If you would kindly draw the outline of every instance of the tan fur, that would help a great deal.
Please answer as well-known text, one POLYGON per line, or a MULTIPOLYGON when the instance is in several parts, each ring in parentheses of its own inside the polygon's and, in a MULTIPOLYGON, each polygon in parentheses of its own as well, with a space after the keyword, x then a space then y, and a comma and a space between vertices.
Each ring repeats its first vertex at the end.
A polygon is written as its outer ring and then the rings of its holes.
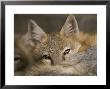
POLYGON ((86 49, 97 44, 97 37, 96 33, 92 34, 88 34, 83 32, 80 32, 79 37, 78 39, 81 44, 81 46, 79 50, 79 52, 85 51, 86 49))
MULTIPOLYGON (((25 68, 21 71, 24 72, 24 75, 29 75, 33 76, 38 75, 89 75, 90 67, 89 65, 88 67, 89 61, 85 61, 84 59, 80 60, 78 59, 74 59, 73 56, 79 52, 80 52, 84 51, 93 46, 96 45, 96 34, 90 35, 79 31, 78 25, 76 20, 74 16, 73 15, 69 15, 65 23, 60 32, 56 32, 46 33, 44 31, 34 20, 30 20, 28 27, 29 25, 30 27, 32 23, 33 28, 32 29, 29 27, 28 32, 24 35, 20 37, 22 38, 15 39, 15 44, 16 42, 15 48, 22 52, 21 53, 21 61, 26 62, 26 60, 28 64, 25 64, 25 68), (23 55, 23 59, 22 57, 23 55)), ((16 51, 15 49, 15 53, 16 55, 16 51)))

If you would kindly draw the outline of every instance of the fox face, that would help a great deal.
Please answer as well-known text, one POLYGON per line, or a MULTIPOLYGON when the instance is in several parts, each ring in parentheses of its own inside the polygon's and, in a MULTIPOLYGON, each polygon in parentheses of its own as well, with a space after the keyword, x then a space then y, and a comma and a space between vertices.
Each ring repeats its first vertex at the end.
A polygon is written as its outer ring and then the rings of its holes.
POLYGON ((15 40, 15 72, 16 70, 20 70, 20 68, 22 68, 22 72, 26 75, 63 75, 83 75, 87 73, 88 69, 85 61, 84 61, 80 63, 81 60, 76 59, 73 57, 78 51, 81 46, 81 44, 79 40, 78 41, 79 33, 79 28, 76 20, 74 16, 75 15, 69 15, 66 20, 62 28, 61 28, 60 32, 56 32, 46 33, 34 20, 30 19, 30 20, 28 23, 28 30, 26 34, 21 37, 17 37, 15 40), (79 63, 77 66, 75 65, 78 63, 79 63))
POLYGON ((32 46, 32 48, 34 47, 33 53, 35 53, 37 61, 40 58, 41 59, 51 60, 50 61, 52 65, 59 63, 64 60, 70 59, 71 53, 72 55, 77 52, 80 47, 80 43, 77 40, 78 35, 79 31, 78 25, 76 20, 74 16, 73 15, 69 15, 67 18, 66 22, 65 22, 63 27, 62 28, 60 32, 54 32, 49 34, 45 33, 43 29, 40 27, 39 26, 35 21, 31 19, 28 24, 28 30, 27 34, 22 38, 26 41, 24 43, 27 45, 32 46), (37 58, 38 56, 39 58, 37 58))

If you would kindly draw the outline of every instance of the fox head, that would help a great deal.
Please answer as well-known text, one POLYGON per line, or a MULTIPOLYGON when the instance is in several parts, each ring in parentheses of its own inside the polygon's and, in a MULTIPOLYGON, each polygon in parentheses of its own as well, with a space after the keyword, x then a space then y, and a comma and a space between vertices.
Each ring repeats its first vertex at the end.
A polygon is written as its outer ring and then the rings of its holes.
POLYGON ((31 52, 33 53, 37 61, 38 60, 42 60, 45 64, 45 62, 48 63, 53 64, 51 65, 57 64, 64 60, 71 60, 72 58, 71 56, 76 53, 77 53, 77 52, 81 45, 77 40, 77 39, 79 35, 79 30, 77 22, 74 16, 75 15, 69 15, 66 20, 60 31, 61 32, 56 32, 46 33, 34 20, 30 19, 30 21, 28 23, 28 32, 23 36, 24 44, 24 45, 28 46, 32 48, 31 52))

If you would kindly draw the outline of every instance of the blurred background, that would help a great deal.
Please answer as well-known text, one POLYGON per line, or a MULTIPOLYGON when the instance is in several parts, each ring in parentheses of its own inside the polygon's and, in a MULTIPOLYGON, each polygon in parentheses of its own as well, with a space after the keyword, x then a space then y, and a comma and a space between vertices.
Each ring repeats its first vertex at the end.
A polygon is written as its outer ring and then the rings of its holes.
MULTIPOLYGON (((15 14, 14 17, 14 30, 15 34, 23 34, 27 32, 28 28, 28 23, 30 19, 31 19, 35 20, 38 25, 46 32, 49 33, 49 32, 53 32, 60 31, 65 22, 68 15, 66 14, 15 14)), ((77 14, 73 15, 75 16, 79 26, 79 29, 84 32, 89 33, 96 33, 97 31, 97 15, 95 14, 77 14)))

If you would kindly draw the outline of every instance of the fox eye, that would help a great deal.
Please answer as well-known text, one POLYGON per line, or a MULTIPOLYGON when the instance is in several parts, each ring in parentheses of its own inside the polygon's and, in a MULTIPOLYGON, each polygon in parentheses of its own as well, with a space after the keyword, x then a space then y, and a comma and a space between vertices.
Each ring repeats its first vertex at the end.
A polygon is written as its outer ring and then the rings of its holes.
POLYGON ((17 61, 21 61, 21 57, 15 57, 14 60, 17 61))
POLYGON ((15 57, 14 60, 14 71, 16 71, 24 67, 25 66, 23 62, 21 57, 15 57))
POLYGON ((51 59, 49 55, 43 55, 42 58, 45 59, 51 59))
POLYGON ((67 49, 64 51, 64 55, 69 54, 70 50, 71 49, 67 49))

